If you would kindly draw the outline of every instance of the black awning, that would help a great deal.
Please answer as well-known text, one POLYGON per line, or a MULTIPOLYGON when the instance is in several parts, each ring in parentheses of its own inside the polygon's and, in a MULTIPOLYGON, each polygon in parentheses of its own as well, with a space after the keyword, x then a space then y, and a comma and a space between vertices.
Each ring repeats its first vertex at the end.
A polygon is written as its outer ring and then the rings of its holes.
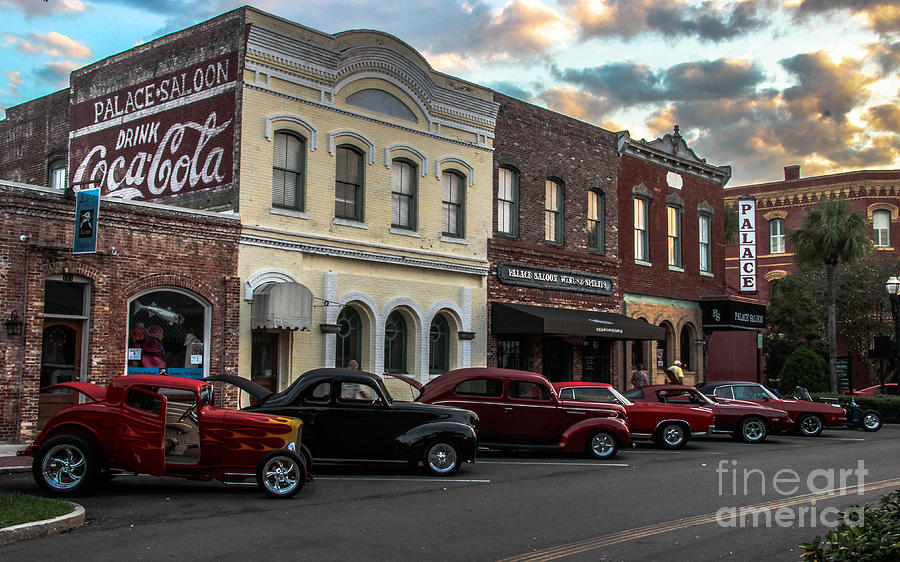
POLYGON ((665 330, 641 320, 614 313, 544 307, 518 304, 493 302, 492 307, 492 332, 497 335, 504 334, 543 334, 578 335, 621 340, 665 340, 665 330))

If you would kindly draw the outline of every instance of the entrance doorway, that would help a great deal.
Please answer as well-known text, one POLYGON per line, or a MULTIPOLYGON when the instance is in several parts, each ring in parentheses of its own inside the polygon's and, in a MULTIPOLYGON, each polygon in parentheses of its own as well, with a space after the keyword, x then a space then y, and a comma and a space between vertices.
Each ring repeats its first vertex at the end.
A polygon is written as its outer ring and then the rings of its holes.
POLYGON ((45 320, 43 331, 43 338, 41 360, 41 391, 39 397, 38 428, 42 428, 45 422, 58 411, 76 403, 77 394, 70 390, 62 389, 42 390, 51 385, 81 380, 81 357, 83 326, 84 322, 80 320, 50 319, 45 320))
POLYGON ((582 343, 582 380, 592 382, 610 383, 610 346, 609 341, 595 338, 586 338, 582 343))
POLYGON ((278 384, 279 346, 280 334, 271 332, 253 332, 251 358, 251 380, 273 392, 278 392, 278 384))
POLYGON ((561 337, 545 337, 543 343, 543 375, 552 382, 559 382, 571 380, 572 346, 561 337))

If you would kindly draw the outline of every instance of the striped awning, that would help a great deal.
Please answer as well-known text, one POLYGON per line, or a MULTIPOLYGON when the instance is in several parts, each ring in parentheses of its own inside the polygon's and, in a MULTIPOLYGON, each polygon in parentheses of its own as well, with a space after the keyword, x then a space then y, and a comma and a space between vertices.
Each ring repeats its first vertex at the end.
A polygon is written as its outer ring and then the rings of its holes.
POLYGON ((251 306, 251 315, 252 329, 266 329, 309 330, 311 322, 312 310, 312 295, 309 289, 300 283, 292 282, 271 282, 256 288, 253 293, 253 300, 251 306))

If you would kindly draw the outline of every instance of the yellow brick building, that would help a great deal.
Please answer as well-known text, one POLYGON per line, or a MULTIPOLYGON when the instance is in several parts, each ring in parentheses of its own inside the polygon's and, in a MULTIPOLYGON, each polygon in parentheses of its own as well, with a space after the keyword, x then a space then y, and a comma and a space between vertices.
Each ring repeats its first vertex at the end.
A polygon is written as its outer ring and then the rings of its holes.
POLYGON ((492 143, 497 108, 490 90, 434 71, 420 54, 395 37, 375 31, 352 31, 330 35, 245 7, 248 32, 239 101, 238 209, 243 227, 239 255, 239 274, 243 283, 239 346, 239 372, 278 390, 309 369, 358 362, 364 371, 405 373, 421 380, 450 369, 485 363, 487 243, 491 230, 492 143))

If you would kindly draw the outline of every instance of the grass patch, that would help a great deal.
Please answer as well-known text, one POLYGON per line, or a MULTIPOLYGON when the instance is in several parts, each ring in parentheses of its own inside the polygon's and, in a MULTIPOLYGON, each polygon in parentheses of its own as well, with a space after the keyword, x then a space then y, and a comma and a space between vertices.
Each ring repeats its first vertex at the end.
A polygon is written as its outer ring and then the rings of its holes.
POLYGON ((0 493, 0 528, 58 517, 73 512, 73 505, 66 501, 25 495, 14 493, 0 493))

